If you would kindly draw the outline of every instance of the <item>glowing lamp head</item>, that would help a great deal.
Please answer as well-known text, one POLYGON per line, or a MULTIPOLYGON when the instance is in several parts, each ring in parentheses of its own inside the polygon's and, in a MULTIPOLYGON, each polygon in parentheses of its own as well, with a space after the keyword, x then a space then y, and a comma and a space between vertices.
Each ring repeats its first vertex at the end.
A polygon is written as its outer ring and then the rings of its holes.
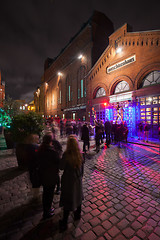
POLYGON ((58 76, 62 76, 62 73, 60 72, 58 72, 58 76))
POLYGON ((107 103, 105 101, 104 106, 107 106, 107 103))
POLYGON ((119 46, 116 50, 116 52, 117 54, 122 52, 122 48, 120 47, 119 46))
POLYGON ((78 57, 78 59, 82 59, 83 55, 81 53, 78 57))

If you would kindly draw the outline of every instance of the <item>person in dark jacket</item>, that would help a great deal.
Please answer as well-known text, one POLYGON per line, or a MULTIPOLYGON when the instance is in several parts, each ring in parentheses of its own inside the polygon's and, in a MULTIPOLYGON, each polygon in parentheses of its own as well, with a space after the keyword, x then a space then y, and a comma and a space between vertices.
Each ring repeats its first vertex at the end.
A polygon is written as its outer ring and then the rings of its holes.
POLYGON ((83 198, 82 180, 83 172, 83 159, 82 155, 77 138, 73 135, 69 135, 67 142, 67 146, 66 150, 63 155, 60 164, 60 169, 63 170, 63 174, 61 180, 61 188, 60 203, 60 207, 63 207, 63 219, 59 221, 60 232, 65 231, 67 228, 67 223, 70 211, 74 211, 74 220, 77 220, 81 218, 81 206, 83 198))
POLYGON ((83 141, 83 152, 86 152, 86 146, 88 146, 88 152, 90 147, 89 136, 89 129, 86 123, 82 126, 81 132, 82 134, 81 140, 83 141))
POLYGON ((109 146, 111 142, 111 124, 109 120, 108 119, 105 123, 105 128, 106 140, 106 144, 109 149, 109 146))
POLYGON ((99 122, 99 120, 97 121, 95 121, 95 136, 96 150, 97 154, 100 150, 100 143, 102 132, 99 122))
POLYGON ((36 134, 32 134, 28 136, 26 143, 26 157, 28 161, 28 166, 29 176, 32 186, 33 199, 36 200, 40 199, 39 198, 39 190, 41 183, 40 184, 39 173, 39 166, 37 157, 37 153, 39 146, 39 136, 36 134))
MULTIPOLYGON (((59 154, 59 158, 63 157, 62 156, 62 146, 58 140, 57 140, 55 135, 53 135, 53 141, 52 142, 54 150, 59 154)), ((58 172, 58 176, 57 181, 55 194, 59 195, 60 193, 60 177, 58 172)))
POLYGON ((53 145, 52 147, 53 135, 51 134, 47 134, 43 136, 43 141, 39 148, 38 152, 39 168, 40 177, 43 188, 42 202, 43 206, 43 219, 49 218, 53 216, 55 210, 51 208, 52 206, 53 199, 55 187, 57 181, 59 169, 59 163, 60 161, 58 153, 54 150, 53 145))

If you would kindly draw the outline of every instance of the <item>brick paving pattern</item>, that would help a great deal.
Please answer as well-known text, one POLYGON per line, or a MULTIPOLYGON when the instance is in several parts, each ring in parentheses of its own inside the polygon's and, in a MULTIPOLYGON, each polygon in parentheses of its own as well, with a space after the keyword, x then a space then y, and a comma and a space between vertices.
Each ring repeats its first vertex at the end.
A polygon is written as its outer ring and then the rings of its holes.
MULTIPOLYGON (((154 240, 160 240, 160 157, 158 148, 145 145, 132 144, 128 143, 119 148, 114 144, 108 149, 104 146, 98 154, 91 148, 91 152, 87 154, 83 181, 84 199, 82 209, 82 219, 74 223, 72 213, 69 218, 68 230, 64 233, 59 233, 58 228, 58 222, 62 215, 61 207, 59 209, 59 196, 55 194, 54 198, 55 216, 47 221, 41 221, 42 215, 42 208, 41 201, 35 203, 32 199, 32 192, 27 172, 21 171, 17 168, 16 156, 14 155, 12 150, 0 150, 0 239, 25 240, 38 240, 44 239, 49 240, 53 239, 57 240, 61 239, 68 240, 76 239, 81 240, 124 240, 128 239, 137 240, 143 239, 154 240)), ((65 150, 65 144, 63 146, 65 150)))

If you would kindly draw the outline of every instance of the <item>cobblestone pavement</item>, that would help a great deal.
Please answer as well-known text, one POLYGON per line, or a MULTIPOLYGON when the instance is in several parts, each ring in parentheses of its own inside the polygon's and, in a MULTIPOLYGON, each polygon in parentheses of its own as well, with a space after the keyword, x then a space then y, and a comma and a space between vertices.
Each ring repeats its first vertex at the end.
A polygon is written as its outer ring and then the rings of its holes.
MULTIPOLYGON (((74 222, 71 214, 69 218, 68 230, 64 234, 58 232, 58 222, 62 215, 61 207, 59 209, 59 196, 55 194, 54 199, 55 214, 53 218, 42 222, 42 210, 41 201, 36 203, 32 199, 32 195, 31 186, 28 177, 28 172, 20 171, 17 167, 16 157, 11 150, 0 150, 0 239, 25 240, 49 240, 53 239, 58 240, 70 240, 74 239, 81 240, 123 240, 128 239, 137 240, 141 239, 160 240, 160 160, 159 149, 148 145, 130 144, 131 143, 123 144, 119 149, 116 144, 107 149, 104 145, 98 155, 94 150, 94 142, 92 142, 91 150, 86 157, 85 168, 83 181, 84 199, 82 209, 82 219, 78 222, 74 222)), ((65 141, 63 141, 63 146, 65 150, 65 141)), ((41 187, 39 192, 43 193, 41 187)))

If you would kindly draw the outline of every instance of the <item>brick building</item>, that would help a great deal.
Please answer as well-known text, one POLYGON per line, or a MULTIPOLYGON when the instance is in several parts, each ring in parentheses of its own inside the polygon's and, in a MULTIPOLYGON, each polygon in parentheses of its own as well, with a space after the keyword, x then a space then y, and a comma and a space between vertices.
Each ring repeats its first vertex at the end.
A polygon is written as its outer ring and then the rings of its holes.
POLYGON ((158 138, 158 127, 160 124, 160 36, 160 30, 156 30, 139 32, 132 32, 131 27, 126 24, 114 32, 112 22, 103 14, 98 12, 94 12, 90 19, 86 22, 77 34, 72 38, 68 44, 55 59, 48 58, 45 62, 44 69, 44 73, 41 80, 41 84, 35 93, 35 100, 36 110, 45 116, 58 117, 68 119, 93 121, 95 114, 98 119, 104 120, 108 119, 112 121, 126 121, 129 131, 129 136, 133 136, 137 134, 137 128, 139 121, 147 122, 151 125, 150 132, 150 137, 154 137, 158 138))
POLYGON ((0 108, 3 107, 3 101, 5 98, 5 85, 2 81, 1 76, 1 70, 0 73, 0 108))
POLYGON ((98 119, 106 120, 107 119, 114 121, 126 121, 129 131, 129 135, 132 136, 137 134, 137 126, 140 120, 144 123, 147 121, 150 125, 150 137, 158 137, 158 127, 160 124, 160 30, 155 31, 133 32, 127 24, 124 24, 121 28, 114 32, 109 38, 109 44, 101 56, 87 75, 87 80, 88 98, 87 111, 90 117, 90 120, 93 121, 93 111, 95 112, 98 119))
POLYGON ((107 46, 109 42, 109 35, 114 32, 113 25, 111 21, 103 14, 99 12, 95 11, 89 20, 84 24, 80 30, 70 41, 64 49, 60 53, 55 59, 48 58, 45 62, 44 67, 44 73, 42 77, 40 86, 34 94, 34 100, 36 107, 36 111, 39 112, 47 117, 57 117, 71 119, 86 119, 86 98, 87 100, 86 78, 85 77, 99 58, 107 46))

